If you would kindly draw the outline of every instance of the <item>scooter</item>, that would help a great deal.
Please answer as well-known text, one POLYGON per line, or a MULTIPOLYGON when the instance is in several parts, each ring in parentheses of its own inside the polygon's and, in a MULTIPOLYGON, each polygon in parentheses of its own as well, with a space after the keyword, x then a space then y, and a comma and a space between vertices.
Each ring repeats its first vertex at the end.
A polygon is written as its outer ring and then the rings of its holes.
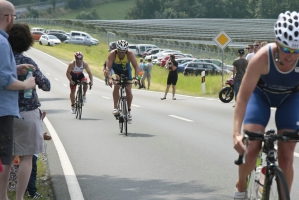
POLYGON ((232 75, 231 77, 226 80, 225 84, 226 86, 222 88, 220 92, 219 93, 219 98, 222 102, 227 103, 229 103, 234 97, 234 80, 232 75))

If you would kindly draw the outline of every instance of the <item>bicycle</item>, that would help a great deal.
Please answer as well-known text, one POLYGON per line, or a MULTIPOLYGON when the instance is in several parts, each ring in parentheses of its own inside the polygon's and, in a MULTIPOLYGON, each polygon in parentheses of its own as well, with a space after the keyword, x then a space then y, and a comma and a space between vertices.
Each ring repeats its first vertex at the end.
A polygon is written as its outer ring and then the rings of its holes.
MULTIPOLYGON (((75 104, 74 102, 75 109, 75 113, 77 119, 78 117, 81 121, 82 111, 82 106, 84 106, 83 97, 83 84, 87 84, 89 83, 79 81, 78 79, 77 82, 76 82, 79 87, 78 88, 75 98, 75 104)), ((88 89, 91 89, 91 85, 90 88, 88 89)))
MULTIPOLYGON (((276 141, 291 141, 298 142, 299 138, 298 134, 299 130, 292 132, 285 132, 280 135, 275 134, 275 130, 271 129, 264 134, 254 132, 250 132, 244 129, 245 136, 244 137, 246 148, 248 145, 248 140, 259 140, 263 142, 261 151, 259 156, 257 160, 255 169, 248 175, 246 184, 247 198, 249 200, 279 200, 290 200, 290 196, 286 180, 284 175, 282 171, 276 163, 277 159, 277 150, 275 149, 275 145, 276 141), (260 183, 260 177, 256 176, 258 175, 262 175, 263 171, 265 174, 264 183, 260 183), (266 166, 263 166, 262 152, 266 154, 265 158, 266 166), (263 167, 263 168, 259 174, 256 173, 258 168, 259 168, 263 167)), ((239 159, 234 161, 236 165, 240 165, 244 163, 244 155, 239 155, 239 159)))
POLYGON ((116 84, 120 85, 120 87, 119 91, 120 95, 118 101, 117 106, 119 113, 118 115, 115 115, 116 119, 119 121, 119 125, 120 133, 124 133, 122 132, 124 131, 127 137, 128 133, 128 130, 127 132, 128 126, 127 128, 128 122, 128 109, 126 91, 126 86, 127 84, 131 84, 133 83, 129 80, 127 78, 125 75, 121 74, 119 80, 115 80, 113 81, 118 81, 116 84))

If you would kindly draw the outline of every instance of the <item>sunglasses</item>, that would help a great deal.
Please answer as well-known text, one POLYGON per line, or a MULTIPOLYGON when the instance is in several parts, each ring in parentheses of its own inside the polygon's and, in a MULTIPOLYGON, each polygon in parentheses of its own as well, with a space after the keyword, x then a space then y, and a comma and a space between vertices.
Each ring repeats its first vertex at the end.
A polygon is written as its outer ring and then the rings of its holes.
POLYGON ((279 44, 280 48, 283 52, 287 54, 291 53, 295 54, 299 54, 299 49, 292 49, 279 44))
POLYGON ((253 45, 254 47, 258 47, 260 45, 253 45))

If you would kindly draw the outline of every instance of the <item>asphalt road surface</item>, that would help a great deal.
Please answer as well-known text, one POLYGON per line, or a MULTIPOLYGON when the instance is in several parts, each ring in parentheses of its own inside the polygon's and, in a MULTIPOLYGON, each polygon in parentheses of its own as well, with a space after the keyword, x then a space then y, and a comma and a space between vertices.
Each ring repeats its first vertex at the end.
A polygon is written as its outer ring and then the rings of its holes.
MULTIPOLYGON (((166 100, 160 101, 164 93, 137 89, 133 86, 133 93, 134 97, 132 108, 133 123, 128 126, 129 136, 119 133, 118 123, 113 116, 112 89, 105 85, 103 81, 95 78, 93 88, 87 92, 87 102, 83 108, 82 120, 78 120, 71 112, 68 81, 65 75, 67 65, 56 59, 32 48, 25 54, 35 60, 45 75, 50 79, 52 88, 50 92, 37 91, 42 104, 41 109, 48 113, 45 120, 47 130, 54 140, 47 142, 46 151, 48 157, 50 173, 55 194, 57 200, 77 199, 96 200, 183 200, 206 199, 216 200, 225 199, 232 199, 237 173, 237 167, 233 162, 237 157, 237 153, 233 150, 232 137, 233 102, 225 104, 214 98, 206 98, 178 95, 176 101, 172 100, 169 93, 166 100)), ((292 200, 299 196, 298 186, 298 157, 295 156, 294 162, 295 176, 292 193, 292 200)), ((274 128, 274 109, 268 128, 274 128)))

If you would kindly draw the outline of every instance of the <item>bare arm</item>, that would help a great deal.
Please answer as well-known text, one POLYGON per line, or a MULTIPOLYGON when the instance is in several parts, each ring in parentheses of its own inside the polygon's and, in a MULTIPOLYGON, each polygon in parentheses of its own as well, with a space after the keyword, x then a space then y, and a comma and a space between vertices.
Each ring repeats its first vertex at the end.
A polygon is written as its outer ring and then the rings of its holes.
POLYGON ((70 63, 68 66, 66 73, 66 75, 70 82, 72 83, 72 76, 70 75, 71 71, 75 68, 74 67, 73 63, 70 63))
POLYGON ((7 85, 6 89, 11 90, 23 90, 30 89, 35 87, 35 79, 36 78, 32 77, 28 79, 27 79, 23 82, 16 79, 8 86, 7 85))
POLYGON ((90 69, 88 64, 86 63, 84 63, 84 67, 89 76, 90 82, 91 87, 93 84, 93 77, 90 69))
POLYGON ((139 71, 139 69, 137 61, 133 53, 134 52, 128 51, 127 56, 128 56, 128 60, 130 61, 133 66, 135 73, 135 77, 138 77, 139 71))
POLYGON ((262 74, 264 74, 268 73, 268 60, 267 49, 263 50, 265 51, 260 51, 253 57, 249 63, 244 76, 242 80, 242 83, 239 91, 237 100, 234 113, 234 124, 233 131, 234 147, 239 154, 241 154, 244 152, 245 148, 241 141, 242 139, 241 129, 245 114, 247 105, 250 97, 256 86, 259 79, 262 74))

